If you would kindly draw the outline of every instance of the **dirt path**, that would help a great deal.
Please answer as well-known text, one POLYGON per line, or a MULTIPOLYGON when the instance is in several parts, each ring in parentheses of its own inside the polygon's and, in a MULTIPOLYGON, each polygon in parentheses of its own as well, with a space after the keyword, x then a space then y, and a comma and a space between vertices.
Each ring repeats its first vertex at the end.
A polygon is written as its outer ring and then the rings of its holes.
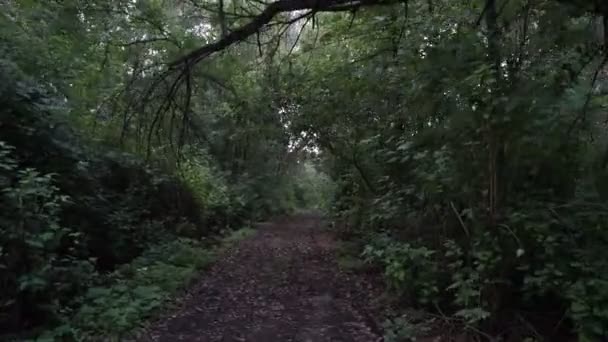
POLYGON ((226 252, 186 297, 182 306, 177 312, 159 321, 141 341, 246 341, 257 342, 292 341, 296 342, 357 341, 368 342, 381 340, 365 314, 356 308, 362 306, 365 301, 364 281, 339 271, 333 253, 337 245, 331 235, 320 231, 320 219, 312 215, 299 215, 261 226, 257 233, 226 252))

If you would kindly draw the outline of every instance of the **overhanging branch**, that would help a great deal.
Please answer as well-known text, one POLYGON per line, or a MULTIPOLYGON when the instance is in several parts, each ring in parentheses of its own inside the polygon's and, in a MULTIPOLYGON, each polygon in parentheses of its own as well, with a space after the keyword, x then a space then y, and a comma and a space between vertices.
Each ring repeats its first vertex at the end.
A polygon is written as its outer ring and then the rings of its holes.
MULTIPOLYGON (((191 80, 195 65, 205 58, 261 32, 273 25, 279 25, 279 39, 289 26, 302 19, 312 20, 314 25, 315 14, 319 12, 330 12, 353 11, 365 6, 376 6, 403 3, 407 4, 407 0, 277 0, 269 4, 257 15, 251 17, 250 22, 233 30, 226 30, 226 34, 213 43, 202 46, 169 63, 156 75, 132 75, 136 78, 142 76, 150 84, 137 101, 141 106, 139 113, 146 113, 151 109, 152 119, 146 135, 142 140, 147 142, 147 156, 151 155, 151 142, 154 132, 158 133, 162 126, 164 114, 170 113, 169 122, 169 135, 170 143, 173 149, 173 131, 178 119, 177 113, 181 111, 181 128, 178 138, 178 150, 185 143, 186 135, 186 129, 192 127, 190 102, 196 87, 191 80), (305 11, 293 17, 283 21, 273 19, 279 14, 292 12, 301 10, 305 11), (181 94, 185 101, 177 101, 176 97, 181 94), (185 84, 185 90, 180 90, 185 84), (159 89, 164 85, 164 89, 159 89)), ((222 85, 219 80, 208 74, 198 73, 197 75, 214 83, 236 95, 234 91, 222 85)), ((149 41, 137 41, 132 44, 147 43, 149 41)), ((150 42, 158 40, 154 37, 150 42)), ((132 108, 132 104, 127 107, 132 108)))
POLYGON ((389 5, 404 1, 402 0, 280 0, 271 3, 258 15, 253 18, 250 22, 231 32, 217 41, 198 48, 170 63, 169 66, 172 69, 183 67, 191 67, 203 59, 214 53, 222 50, 259 32, 262 28, 270 23, 275 16, 281 13, 290 12, 301 10, 310 10, 314 12, 332 12, 349 11, 364 6, 389 5))

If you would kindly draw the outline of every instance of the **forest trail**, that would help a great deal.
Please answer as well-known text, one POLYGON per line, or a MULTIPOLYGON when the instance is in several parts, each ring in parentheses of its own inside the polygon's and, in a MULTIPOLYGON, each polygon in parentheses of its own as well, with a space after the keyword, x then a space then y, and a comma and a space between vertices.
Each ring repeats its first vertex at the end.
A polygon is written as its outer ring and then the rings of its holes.
POLYGON ((188 292, 179 308, 159 320, 139 341, 227 341, 269 342, 273 341, 314 342, 358 342, 380 341, 379 333, 362 309, 370 296, 365 280, 340 271, 335 259, 337 243, 331 234, 321 230, 321 218, 312 214, 299 214, 261 225, 254 235, 242 241, 224 253, 209 271, 204 273, 201 280, 188 292))

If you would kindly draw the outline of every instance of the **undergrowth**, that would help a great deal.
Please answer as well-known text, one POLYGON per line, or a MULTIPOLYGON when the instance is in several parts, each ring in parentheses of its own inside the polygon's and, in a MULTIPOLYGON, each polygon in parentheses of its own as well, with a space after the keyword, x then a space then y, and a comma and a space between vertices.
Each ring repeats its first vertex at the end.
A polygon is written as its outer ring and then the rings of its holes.
POLYGON ((225 232, 224 236, 222 239, 222 243, 221 245, 226 247, 229 246, 233 245, 237 242, 242 240, 254 234, 256 231, 255 229, 247 227, 248 228, 242 228, 242 229, 225 232))
POLYGON ((185 289, 201 276, 201 272, 214 261, 217 255, 225 248, 253 234, 255 230, 247 228, 229 232, 216 243, 208 243, 186 238, 179 238, 169 242, 153 246, 131 262, 121 266, 111 273, 104 275, 99 275, 87 292, 77 300, 73 310, 64 312, 61 325, 46 331, 32 341, 38 342, 63 340, 76 341, 88 341, 102 336, 106 339, 118 341, 128 337, 133 337, 134 332, 143 327, 163 309, 167 307, 176 294, 185 289))
MULTIPOLYGON (((606 266, 601 245, 606 239, 605 232, 597 222, 608 213, 598 204, 574 202, 545 210, 541 207, 512 212, 499 228, 491 232, 475 226, 473 222, 466 222, 476 235, 458 240, 438 235, 439 243, 421 239, 404 241, 395 234, 379 234, 367 244, 362 255, 367 263, 381 270, 389 292, 396 298, 401 299, 408 305, 439 315, 450 325, 458 326, 472 338, 496 335, 505 324, 513 326, 510 332, 501 334, 518 339, 539 340, 570 337, 583 341, 596 341, 607 335, 608 315, 606 309, 608 301, 606 266)), ((406 335, 416 331, 416 324, 398 317, 387 332, 402 331, 396 335, 406 335)))
POLYGON ((363 271, 366 267, 365 261, 360 255, 361 243, 356 241, 350 241, 342 240, 339 244, 337 250, 337 263, 340 268, 347 271, 363 271))

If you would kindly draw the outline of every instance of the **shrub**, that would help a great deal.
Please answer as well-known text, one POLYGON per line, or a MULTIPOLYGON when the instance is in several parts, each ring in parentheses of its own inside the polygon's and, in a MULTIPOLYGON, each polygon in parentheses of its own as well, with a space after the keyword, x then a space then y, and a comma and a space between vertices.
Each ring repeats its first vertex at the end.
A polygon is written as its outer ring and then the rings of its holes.
POLYGON ((505 325, 505 320, 514 320, 512 324, 522 324, 521 320, 527 321, 518 333, 517 338, 532 337, 539 333, 550 335, 567 334, 571 325, 581 341, 594 341, 606 335, 608 324, 608 293, 605 289, 608 284, 608 263, 603 256, 608 235, 603 223, 608 219, 608 212, 602 203, 589 200, 547 206, 546 202, 526 201, 517 209, 511 208, 505 220, 496 227, 478 225, 472 220, 467 223, 470 236, 456 240, 445 238, 440 248, 433 250, 426 246, 430 242, 423 240, 411 243, 404 243, 393 237, 381 235, 366 247, 364 253, 366 260, 382 267, 389 289, 398 295, 433 310, 438 308, 466 327, 493 332, 505 325), (558 321, 562 325, 551 331, 531 330, 530 326, 538 323, 539 318, 524 312, 544 312, 545 319, 558 321))
MULTIPOLYGON (((173 241, 177 234, 177 226, 194 227, 196 238, 209 233, 200 220, 200 206, 187 186, 176 177, 151 167, 132 155, 109 150, 85 141, 79 137, 62 121, 60 112, 67 109, 49 99, 39 88, 0 59, 0 75, 4 82, 0 91, 0 208, 0 326, 1 334, 10 333, 21 339, 43 328, 60 324, 83 304, 80 298, 94 282, 97 286, 106 274, 114 272, 121 265, 130 262, 151 246, 161 241, 173 241)), ((189 270, 171 268, 157 271, 157 277, 174 272, 188 274, 189 270)), ((117 298, 123 295, 119 287, 111 291, 111 297, 117 298)), ((179 286, 174 283, 166 287, 175 288, 179 286)))
POLYGON ((373 243, 367 246, 363 252, 363 256, 367 262, 376 263, 380 264, 384 270, 384 276, 390 289, 400 296, 413 300, 423 305, 429 305, 438 301, 439 287, 439 283, 441 279, 439 265, 434 256, 437 252, 424 247, 415 247, 407 243, 401 243, 393 240, 386 236, 381 236, 373 243))
POLYGON ((197 241, 181 238, 162 244, 153 246, 131 262, 120 267, 111 274, 97 279, 96 284, 87 291, 79 300, 79 307, 72 313, 63 317, 63 324, 42 334, 41 338, 69 338, 79 340, 88 340, 95 336, 103 335, 109 337, 123 338, 129 335, 156 312, 173 294, 189 285, 204 267, 213 260, 214 253, 197 241))
POLYGON ((3 209, 0 215, 0 282, 3 290, 0 294, 0 306, 2 310, 0 317, 0 325, 14 330, 23 325, 35 325, 46 319, 56 316, 64 305, 68 303, 73 293, 77 293, 86 287, 94 273, 92 263, 88 260, 78 259, 75 252, 82 239, 81 234, 61 225, 59 216, 62 206, 69 201, 68 197, 61 194, 53 179, 53 174, 42 174, 31 168, 23 168, 11 157, 12 147, 0 140, 0 205, 3 209))
POLYGON ((178 170, 178 173, 181 179, 193 193, 195 199, 202 209, 203 224, 207 227, 212 227, 217 230, 219 226, 227 224, 225 217, 230 217, 234 216, 238 210, 238 202, 232 200, 230 192, 224 179, 216 169, 212 167, 209 158, 202 154, 200 155, 193 155, 181 163, 178 170))

